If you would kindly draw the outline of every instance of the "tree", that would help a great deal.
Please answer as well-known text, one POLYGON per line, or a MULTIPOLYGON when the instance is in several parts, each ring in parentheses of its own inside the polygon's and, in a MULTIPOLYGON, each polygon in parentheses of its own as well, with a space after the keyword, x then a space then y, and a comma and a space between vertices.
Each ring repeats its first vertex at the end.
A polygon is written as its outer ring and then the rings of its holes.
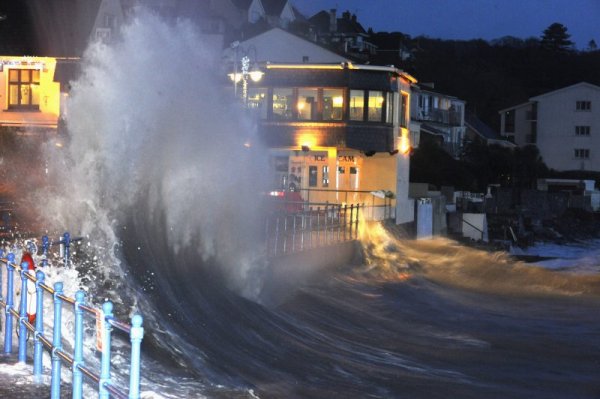
POLYGON ((591 51, 595 51, 599 48, 598 47, 594 39, 591 39, 588 43, 588 50, 591 51))
POLYGON ((552 24, 547 28, 543 32, 541 39, 541 46, 545 49, 552 51, 561 52, 572 50, 574 43, 570 39, 570 34, 566 31, 568 31, 567 27, 557 22, 552 24))

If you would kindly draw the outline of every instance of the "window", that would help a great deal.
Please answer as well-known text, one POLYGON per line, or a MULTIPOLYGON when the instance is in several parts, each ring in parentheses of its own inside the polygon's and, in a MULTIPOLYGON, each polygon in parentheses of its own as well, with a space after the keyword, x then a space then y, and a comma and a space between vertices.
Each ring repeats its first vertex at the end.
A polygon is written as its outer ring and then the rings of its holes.
POLYGON ((505 118, 504 122, 505 122, 504 128, 504 132, 507 133, 514 133, 515 131, 515 110, 511 110, 506 112, 505 113, 505 118))
POLYGON ((273 101, 272 110, 274 119, 285 120, 289 120, 293 118, 293 89, 289 88, 277 88, 273 90, 273 101))
POLYGON ((329 187, 329 166, 326 165, 322 167, 322 187, 329 187))
POLYGON ((263 119, 267 119, 267 108, 268 104, 267 97, 267 89, 261 88, 248 88, 247 109, 251 110, 257 114, 259 118, 263 119))
POLYGON ((401 97, 400 116, 400 126, 403 127, 408 127, 408 95, 404 93, 401 93, 401 97))
POLYGON ((22 69, 13 69, 9 71, 9 108, 16 108, 39 109, 39 91, 40 71, 38 70, 22 69))
POLYGON ((364 120, 364 96, 365 92, 362 90, 350 90, 350 120, 360 121, 364 120))
POLYGON ((588 149, 576 149, 574 150, 575 158, 580 159, 589 159, 590 155, 590 150, 588 149))
POLYGON ((342 120, 343 116, 343 103, 344 105, 343 90, 341 89, 323 89, 323 120, 342 120))
POLYGON ((303 120, 317 120, 318 89, 309 89, 303 88, 298 90, 298 98, 297 105, 298 119, 303 120))
POLYGON ((311 187, 315 187, 317 186, 318 176, 318 171, 317 166, 309 166, 309 186, 311 187))
POLYGON ((590 136, 591 128, 590 126, 575 126, 575 134, 578 136, 590 136))
POLYGON ((393 117, 394 119, 394 100, 393 102, 394 97, 394 93, 392 92, 387 92, 386 95, 386 123, 390 123, 390 124, 394 122, 393 117))
POLYGON ((576 110, 579 111, 591 111, 591 101, 576 101, 576 110))
POLYGON ((379 91, 369 91, 368 104, 368 121, 375 122, 381 122, 383 113, 383 103, 384 101, 383 92, 379 91))

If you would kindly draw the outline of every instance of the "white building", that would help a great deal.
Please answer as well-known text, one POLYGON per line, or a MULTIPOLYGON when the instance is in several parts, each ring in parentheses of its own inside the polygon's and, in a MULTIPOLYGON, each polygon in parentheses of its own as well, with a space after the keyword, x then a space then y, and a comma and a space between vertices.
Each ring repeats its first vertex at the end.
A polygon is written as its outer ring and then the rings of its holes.
POLYGON ((536 145, 544 161, 548 167, 559 171, 574 170, 585 170, 600 171, 600 87, 586 82, 580 83, 530 98, 528 102, 499 111, 501 116, 501 134, 519 146, 536 145))

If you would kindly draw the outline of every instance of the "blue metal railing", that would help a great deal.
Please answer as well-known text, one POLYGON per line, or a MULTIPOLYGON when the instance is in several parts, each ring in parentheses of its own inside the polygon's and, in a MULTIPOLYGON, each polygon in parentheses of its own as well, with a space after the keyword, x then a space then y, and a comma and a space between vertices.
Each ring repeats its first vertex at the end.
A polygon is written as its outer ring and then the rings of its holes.
MULTIPOLYGON (((41 381, 43 371, 42 362, 43 348, 47 349, 51 356, 51 399, 60 399, 61 368, 63 363, 70 365, 72 372, 72 399, 82 399, 84 377, 92 381, 97 385, 99 398, 140 399, 140 373, 141 343, 144 333, 142 316, 136 314, 131 319, 131 325, 123 323, 114 318, 112 302, 105 302, 100 309, 86 305, 86 293, 81 290, 77 291, 74 298, 64 295, 62 282, 56 282, 52 288, 45 284, 45 273, 39 269, 34 275, 28 272, 28 265, 25 261, 21 265, 15 264, 15 254, 9 253, 4 258, 4 251, 0 250, 0 262, 7 266, 6 298, 5 300, 0 289, 0 304, 5 309, 4 354, 12 354, 13 318, 18 321, 18 362, 26 363, 27 356, 27 335, 29 330, 33 335, 33 373, 35 382, 41 381), (131 353, 129 375, 129 387, 127 393, 111 381, 111 336, 113 327, 130 335, 131 353), (87 367, 83 356, 84 336, 84 315, 91 315, 95 318, 97 326, 97 349, 101 351, 101 368, 99 374, 87 367), (65 303, 73 307, 75 316, 74 348, 71 355, 63 349, 62 320, 62 308, 65 303), (44 333, 44 291, 53 297, 54 310, 52 340, 44 333), (27 315, 27 291, 28 281, 35 285, 36 299, 36 317, 33 326, 27 315), (14 307, 14 271, 19 273, 21 281, 20 305, 18 312, 14 307)), ((64 245, 64 264, 69 265, 69 244, 74 241, 66 232, 63 237, 55 242, 64 245)), ((51 241, 45 236, 42 240, 43 266, 47 265, 47 254, 51 241)), ((2 285, 2 273, 0 273, 0 288, 2 285)))

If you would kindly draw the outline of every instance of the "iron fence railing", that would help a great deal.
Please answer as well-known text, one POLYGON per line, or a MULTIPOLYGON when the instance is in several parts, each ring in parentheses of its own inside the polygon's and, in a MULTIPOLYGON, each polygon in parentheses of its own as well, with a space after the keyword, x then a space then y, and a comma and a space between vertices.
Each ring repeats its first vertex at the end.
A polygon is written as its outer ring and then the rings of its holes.
POLYGON ((350 205, 326 204, 322 206, 310 207, 303 210, 292 212, 280 211, 274 213, 267 217, 266 228, 266 251, 268 256, 278 256, 335 244, 351 240, 358 239, 359 214, 364 209, 364 205, 350 205))
MULTIPOLYGON (((27 360, 27 336, 30 332, 33 337, 33 370, 34 380, 39 381, 43 372, 42 361, 43 349, 47 350, 51 357, 51 399, 60 399, 61 379, 61 365, 66 364, 72 369, 72 399, 81 399, 83 395, 84 376, 97 386, 99 398, 140 399, 140 359, 141 343, 144 333, 142 316, 136 314, 131 319, 131 324, 121 322, 113 317, 113 304, 107 300, 100 309, 87 305, 85 292, 81 290, 77 291, 74 298, 66 295, 63 291, 63 282, 57 282, 51 287, 45 284, 45 273, 39 269, 34 275, 26 262, 20 265, 15 263, 15 254, 9 253, 5 256, 4 251, 0 250, 0 263, 6 266, 6 298, 3 297, 0 289, 0 304, 5 312, 4 335, 4 354, 11 354, 13 349, 13 329, 14 321, 18 322, 18 361, 25 364, 27 360), (129 372, 129 386, 127 391, 113 383, 111 376, 111 335, 113 328, 129 334, 131 345, 131 352, 129 372), (96 320, 96 348, 101 354, 101 370, 97 371, 87 367, 83 356, 84 342, 84 318, 87 314, 96 320), (73 308, 75 319, 74 344, 72 353, 67 352, 63 346, 62 316, 63 304, 73 308), (44 321, 49 319, 44 313, 44 293, 49 294, 53 301, 52 335, 44 333, 44 321), (27 315, 28 303, 28 284, 35 286, 35 300, 36 306, 35 319, 32 323, 27 315), (20 277, 21 284, 20 307, 15 308, 15 290, 14 283, 16 271, 20 277)), ((69 249, 70 243, 79 239, 72 239, 66 232, 62 238, 53 241, 60 244, 65 265, 69 265, 69 249)), ((42 270, 46 265, 47 251, 52 242, 45 236, 42 240, 43 252, 42 270)), ((0 288, 2 285, 2 273, 0 273, 0 288)))

